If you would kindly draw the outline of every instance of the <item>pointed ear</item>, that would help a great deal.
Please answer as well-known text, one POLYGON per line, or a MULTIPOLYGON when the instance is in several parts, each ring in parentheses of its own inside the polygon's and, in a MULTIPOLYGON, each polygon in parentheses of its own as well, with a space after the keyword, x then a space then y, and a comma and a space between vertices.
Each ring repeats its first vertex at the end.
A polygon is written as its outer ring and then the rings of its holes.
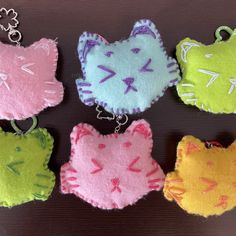
POLYGON ((178 145, 177 150, 177 154, 179 155, 181 149, 181 155, 188 156, 188 155, 201 150, 205 149, 205 146, 203 142, 202 142, 198 139, 192 136, 185 136, 180 142, 178 145))
POLYGON ((235 139, 232 143, 227 149, 232 149, 236 150, 236 141, 235 139))
POLYGON ((37 52, 41 54, 47 58, 51 61, 53 62, 57 62, 58 56, 57 42, 53 40, 44 38, 42 38, 42 39, 36 42, 29 47, 31 48, 37 52))
POLYGON ((153 37, 155 39, 159 39, 160 37, 160 35, 157 29, 156 28, 155 24, 151 21, 147 19, 144 19, 137 21, 134 25, 133 29, 130 35, 130 36, 134 36, 134 37, 138 35, 149 35, 153 37))
POLYGON ((71 137, 71 142, 72 144, 76 144, 82 139, 83 139, 84 136, 93 136, 99 133, 93 128, 94 127, 90 125, 85 123, 82 123, 78 124, 78 125, 74 127, 70 137, 71 137))
POLYGON ((142 120, 135 121, 130 125, 126 131, 126 132, 130 132, 132 135, 139 134, 143 135, 145 139, 148 138, 152 138, 152 131, 151 131, 149 123, 142 119, 142 120))
POLYGON ((102 37, 100 35, 87 32, 85 32, 80 36, 78 45, 77 49, 81 63, 85 63, 86 62, 86 58, 91 49, 97 45, 108 44, 108 42, 102 37))

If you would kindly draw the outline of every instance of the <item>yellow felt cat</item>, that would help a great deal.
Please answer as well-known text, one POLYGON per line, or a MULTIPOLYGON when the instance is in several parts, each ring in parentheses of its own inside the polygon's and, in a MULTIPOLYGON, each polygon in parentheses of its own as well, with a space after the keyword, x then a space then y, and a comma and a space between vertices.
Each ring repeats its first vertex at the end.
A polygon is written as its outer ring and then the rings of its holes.
POLYGON ((228 148, 218 147, 214 146, 210 148, 206 147, 204 142, 202 142, 198 139, 192 136, 185 136, 178 145, 177 150, 177 159, 174 172, 169 173, 166 178, 164 188, 164 196, 170 201, 175 200, 179 206, 189 213, 196 214, 206 217, 213 215, 220 215, 236 206, 236 140, 228 148))

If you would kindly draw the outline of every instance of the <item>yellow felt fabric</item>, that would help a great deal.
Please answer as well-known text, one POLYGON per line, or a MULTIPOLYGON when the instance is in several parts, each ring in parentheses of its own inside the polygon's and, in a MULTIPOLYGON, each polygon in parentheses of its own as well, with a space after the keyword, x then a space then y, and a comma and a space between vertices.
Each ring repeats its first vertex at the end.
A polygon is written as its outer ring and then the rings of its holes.
POLYGON ((205 147, 204 143, 192 136, 185 136, 178 145, 177 150, 177 158, 175 167, 175 171, 167 174, 164 186, 164 194, 167 200, 171 201, 175 200, 178 205, 189 213, 207 217, 211 215, 220 215, 236 206, 236 141, 227 148, 213 147, 209 149, 205 147))
POLYGON ((47 165, 53 148, 53 139, 46 129, 36 129, 26 135, 18 135, 5 132, 0 127, 0 206, 10 207, 34 200, 35 199, 45 201, 51 193, 55 183, 55 178, 54 173, 49 170, 47 165))
POLYGON ((181 68, 183 78, 177 86, 178 94, 184 103, 197 106, 199 109, 214 113, 232 113, 236 112, 236 55, 236 31, 235 29, 228 40, 214 43, 206 46, 194 40, 187 38, 181 41, 176 48, 176 55, 181 68))

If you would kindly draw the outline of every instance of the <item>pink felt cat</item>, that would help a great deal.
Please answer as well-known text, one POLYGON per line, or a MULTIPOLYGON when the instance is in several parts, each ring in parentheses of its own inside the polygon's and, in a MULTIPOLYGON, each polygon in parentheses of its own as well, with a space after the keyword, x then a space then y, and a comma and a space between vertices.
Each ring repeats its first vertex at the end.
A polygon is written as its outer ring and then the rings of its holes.
POLYGON ((87 124, 80 124, 76 126, 71 134, 71 141, 72 145, 70 161, 62 166, 61 171, 61 189, 62 193, 73 193, 94 206, 104 209, 112 209, 117 208, 121 209, 127 206, 133 204, 149 192, 153 190, 159 190, 163 187, 164 176, 163 171, 157 163, 151 156, 152 147, 153 143, 151 130, 148 123, 143 120, 139 120, 132 123, 125 133, 121 134, 101 135, 91 126, 87 124))
POLYGON ((40 41, 36 42, 27 48, 0 43, 0 119, 4 119, 11 120, 16 119, 18 120, 25 119, 37 114, 45 108, 59 104, 62 100, 64 94, 62 83, 58 82, 55 77, 56 66, 57 66, 58 53, 55 41, 47 39, 41 39, 40 41))

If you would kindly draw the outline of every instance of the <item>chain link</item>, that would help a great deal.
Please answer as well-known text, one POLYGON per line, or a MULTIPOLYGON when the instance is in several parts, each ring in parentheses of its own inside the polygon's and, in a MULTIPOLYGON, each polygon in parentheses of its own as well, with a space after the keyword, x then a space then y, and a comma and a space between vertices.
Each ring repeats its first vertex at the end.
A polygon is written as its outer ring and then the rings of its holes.
POLYGON ((19 46, 20 46, 20 41, 22 40, 22 36, 21 32, 16 28, 19 26, 19 21, 17 20, 18 14, 15 10, 11 8, 12 9, 7 10, 6 8, 0 8, 0 29, 6 32, 8 32, 8 38, 10 42, 15 43, 19 46), (7 25, 8 26, 3 26, 5 25, 1 24, 1 20, 5 18, 6 17, 11 17, 9 16, 13 15, 11 19, 10 20, 15 23, 13 24, 12 25, 9 21, 7 25))
POLYGON ((97 119, 102 120, 109 120, 107 121, 115 120, 117 124, 117 126, 115 128, 114 132, 117 133, 121 130, 119 129, 128 122, 128 116, 126 114, 122 115, 119 115, 111 114, 111 116, 101 116, 102 110, 101 111, 99 105, 97 105, 96 110, 98 112, 97 117, 97 119))

